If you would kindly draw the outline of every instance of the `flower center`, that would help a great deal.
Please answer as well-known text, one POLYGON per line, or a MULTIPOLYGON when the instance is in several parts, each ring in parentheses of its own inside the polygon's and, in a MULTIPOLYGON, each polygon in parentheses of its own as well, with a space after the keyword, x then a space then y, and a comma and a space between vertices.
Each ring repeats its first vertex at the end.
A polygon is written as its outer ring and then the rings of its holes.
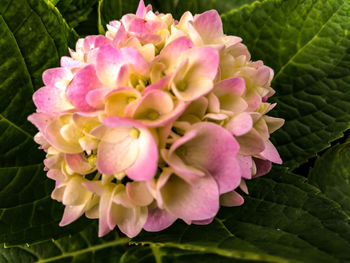
POLYGON ((156 120, 159 116, 160 115, 157 111, 153 110, 150 110, 147 114, 147 119, 152 120, 156 120))
POLYGON ((129 135, 131 135, 129 136, 135 139, 138 139, 140 135, 140 131, 138 129, 134 128, 133 127, 130 131, 129 135))
POLYGON ((183 81, 179 81, 176 85, 177 89, 180 91, 185 91, 187 87, 187 83, 186 82, 182 80, 183 81))
POLYGON ((96 165, 97 159, 97 155, 95 154, 90 155, 87 159, 89 164, 93 167, 97 166, 96 165))
POLYGON ((128 104, 136 100, 136 97, 129 97, 128 96, 127 101, 128 104))

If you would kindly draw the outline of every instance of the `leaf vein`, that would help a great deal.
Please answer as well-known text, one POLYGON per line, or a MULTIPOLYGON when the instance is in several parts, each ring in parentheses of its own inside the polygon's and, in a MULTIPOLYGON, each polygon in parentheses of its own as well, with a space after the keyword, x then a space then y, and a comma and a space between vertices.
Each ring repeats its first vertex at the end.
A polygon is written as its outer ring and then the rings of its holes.
POLYGON ((299 54, 316 39, 317 39, 319 35, 328 24, 335 16, 345 5, 345 3, 344 3, 338 7, 336 11, 332 14, 322 26, 319 30, 313 37, 312 39, 311 39, 303 46, 291 57, 289 59, 279 70, 276 74, 275 76, 275 80, 282 74, 284 70, 299 54))

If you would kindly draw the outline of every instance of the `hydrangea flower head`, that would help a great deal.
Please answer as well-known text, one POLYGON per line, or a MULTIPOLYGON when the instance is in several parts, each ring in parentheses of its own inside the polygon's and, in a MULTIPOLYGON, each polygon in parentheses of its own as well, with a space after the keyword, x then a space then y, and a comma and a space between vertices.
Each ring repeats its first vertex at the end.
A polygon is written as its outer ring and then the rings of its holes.
POLYGON ((103 236, 117 227, 129 237, 135 237, 143 228, 147 231, 159 231, 168 227, 179 218, 188 224, 210 224, 221 206, 236 206, 244 204, 243 197, 235 191, 239 187, 248 194, 245 181, 266 174, 271 168, 271 163, 282 163, 277 151, 269 139, 270 134, 282 126, 284 120, 265 115, 276 105, 268 103, 268 98, 275 93, 270 85, 274 72, 261 61, 252 61, 249 53, 241 38, 224 34, 220 17, 216 11, 212 10, 196 15, 186 12, 178 22, 171 15, 155 12, 141 0, 136 14, 125 14, 120 21, 110 21, 106 35, 90 36, 78 40, 75 50, 70 50, 70 57, 62 57, 60 67, 46 70, 43 74, 44 86, 34 93, 33 98, 37 111, 27 118, 40 130, 34 139, 46 153, 45 166, 48 177, 57 182, 51 198, 63 203, 65 209, 60 225, 64 226, 76 220, 82 215, 99 220, 99 236, 103 236))

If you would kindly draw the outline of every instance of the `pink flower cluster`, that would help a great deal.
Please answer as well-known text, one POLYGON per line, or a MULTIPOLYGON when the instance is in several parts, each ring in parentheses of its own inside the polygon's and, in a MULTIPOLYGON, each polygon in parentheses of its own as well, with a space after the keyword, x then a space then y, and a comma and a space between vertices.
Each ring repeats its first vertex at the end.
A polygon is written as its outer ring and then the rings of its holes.
POLYGON ((246 46, 241 43, 241 38, 224 34, 220 17, 214 9, 194 16, 187 11, 178 22, 169 14, 154 13, 150 5, 146 7, 141 0, 136 14, 126 14, 118 21, 110 21, 106 35, 90 36, 78 40, 75 51, 70 50, 70 57, 61 57, 61 67, 46 70, 43 74, 44 86, 34 93, 33 99, 38 111, 27 118, 39 129, 34 139, 47 154, 44 162, 48 177, 57 182, 51 197, 64 204, 65 208, 60 225, 64 226, 74 221, 84 214, 89 218, 99 218, 99 236, 103 236, 117 227, 129 237, 134 237, 143 229, 150 231, 159 231, 168 227, 178 218, 189 224, 209 224, 213 219, 221 206, 237 206, 243 204, 243 198, 234 190, 239 187, 247 193, 245 180, 265 174, 271 169, 271 162, 281 164, 280 156, 269 139, 271 133, 283 125, 283 120, 265 115, 276 105, 266 102, 274 92, 270 85, 274 72, 261 61, 252 62, 246 46))

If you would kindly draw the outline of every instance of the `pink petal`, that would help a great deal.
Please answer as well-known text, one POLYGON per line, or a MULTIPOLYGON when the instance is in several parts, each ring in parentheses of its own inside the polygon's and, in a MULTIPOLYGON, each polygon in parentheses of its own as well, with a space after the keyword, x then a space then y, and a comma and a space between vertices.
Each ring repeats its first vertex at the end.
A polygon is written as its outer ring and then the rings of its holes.
POLYGON ((177 97, 182 100, 187 101, 191 101, 196 99, 210 92, 213 88, 213 81, 217 74, 218 70, 219 57, 217 52, 215 49, 206 47, 200 48, 196 47, 185 51, 182 55, 181 58, 182 63, 178 67, 175 72, 172 81, 172 90, 177 97))
POLYGON ((99 203, 100 197, 97 195, 93 194, 91 198, 86 207, 85 212, 85 216, 90 219, 98 219, 99 217, 99 203))
POLYGON ((267 116, 264 116, 264 118, 268 127, 269 132, 270 134, 277 130, 284 125, 285 120, 284 119, 267 116))
POLYGON ((215 113, 211 113, 207 114, 203 117, 205 118, 212 119, 210 120, 215 120, 219 121, 227 119, 229 117, 225 114, 215 113))
POLYGON ((143 95, 143 96, 138 103, 135 110, 134 115, 133 113, 135 119, 146 119, 150 117, 147 114, 151 111, 158 114, 157 118, 160 115, 166 114, 172 111, 174 107, 174 104, 170 94, 161 90, 151 90, 143 95))
POLYGON ((111 44, 112 41, 106 37, 101 35, 90 35, 92 36, 87 36, 84 40, 83 46, 84 48, 85 53, 87 53, 91 50, 102 46, 105 45, 111 44))
POLYGON ((174 79, 172 84, 171 86, 172 90, 177 98, 181 100, 186 102, 190 102, 195 100, 205 95, 211 91, 213 87, 213 81, 207 78, 202 77, 204 78, 199 77, 195 78, 193 76, 193 78, 189 80, 183 79, 174 79))
POLYGON ((52 116, 49 115, 44 113, 34 113, 30 115, 29 115, 27 119, 34 125, 36 126, 41 133, 43 133, 43 132, 52 120, 53 119, 52 116))
MULTIPOLYGON (((127 112, 128 106, 133 105, 138 101, 141 96, 139 92, 136 89, 127 87, 122 87, 115 90, 114 90, 107 95, 105 99, 105 111, 108 115, 112 116, 116 116, 123 117, 128 115, 129 113, 127 112)), ((133 109, 133 107, 130 108, 133 109)))
POLYGON ((144 18, 147 13, 152 10, 152 6, 150 4, 146 7, 143 0, 140 0, 136 13, 136 16, 140 18, 144 18))
POLYGON ((198 15, 194 16, 193 24, 196 30, 201 36, 203 38, 209 40, 207 41, 212 41, 218 38, 223 36, 223 28, 220 16, 216 10, 210 10, 198 15))
POLYGON ((116 117, 109 117, 104 120, 104 124, 109 127, 122 127, 137 128, 140 132, 140 134, 137 142, 140 149, 139 154, 135 162, 132 166, 127 169, 127 173, 130 178, 137 181, 143 181, 151 179, 154 176, 157 169, 158 159, 158 150, 157 145, 152 135, 148 129, 140 123, 133 120, 116 117))
POLYGON ((77 113, 73 113, 72 120, 73 118, 73 121, 76 126, 77 127, 84 131, 84 134, 91 131, 94 128, 100 125, 101 123, 99 119, 98 113, 94 112, 88 113, 90 112, 84 112, 86 113, 80 112, 75 112, 77 113))
POLYGON ((245 110, 248 106, 247 102, 241 97, 245 91, 245 84, 244 79, 240 78, 230 78, 219 82, 215 84, 213 92, 218 98, 220 102, 220 107, 221 109, 237 113, 245 110))
POLYGON ((126 170, 127 176, 136 181, 146 181, 154 177, 156 173, 158 165, 158 149, 152 134, 146 129, 142 129, 138 141, 139 147, 140 149, 136 161, 126 170))
POLYGON ((181 101, 174 104, 173 100, 169 93, 159 90, 150 90, 149 92, 145 93, 138 103, 135 107, 135 111, 133 114, 133 118, 138 120, 148 127, 155 127, 162 126, 174 120, 181 115, 186 108, 187 104, 181 101))
POLYGON ((114 174, 127 169, 127 174, 132 180, 143 181, 152 178, 156 172, 158 160, 158 149, 152 135, 143 125, 136 121, 117 117, 109 117, 104 120, 104 126, 101 126, 93 130, 91 134, 96 137, 101 139, 98 149, 97 164, 99 171, 106 174, 114 174), (130 137, 131 129, 137 129, 140 133, 138 138, 134 138, 130 137))
POLYGON ((33 100, 36 107, 39 112, 42 112, 50 114, 57 114, 74 108, 74 107, 65 97, 65 95, 64 90, 58 88, 53 86, 45 86, 36 91, 33 95, 33 100))
POLYGON ((251 129, 249 132, 241 136, 237 137, 236 138, 240 146, 240 154, 245 155, 253 155, 261 153, 265 148, 265 143, 258 132, 254 129, 251 129))
POLYGON ((107 187, 109 186, 104 186, 100 183, 102 182, 92 181, 87 181, 89 182, 84 182, 83 185, 90 191, 100 196, 99 207, 99 227, 98 236, 101 237, 105 235, 111 231, 114 228, 115 224, 111 229, 109 224, 110 223, 108 223, 110 215, 109 214, 110 208, 112 204, 112 190, 107 187))
POLYGON ((136 72, 143 76, 147 76, 149 71, 148 63, 147 62, 143 57, 139 51, 132 47, 126 47, 121 49, 121 53, 126 64, 130 65, 136 72))
POLYGON ((235 95, 240 96, 245 92, 245 82, 243 78, 237 77, 232 77, 234 78, 229 78, 218 82, 215 84, 214 93, 218 96, 227 95, 225 94, 231 93, 235 95))
POLYGON ((266 66, 262 66, 257 70, 255 78, 255 83, 260 86, 264 86, 268 84, 271 79, 270 77, 271 73, 273 77, 273 72, 270 68, 266 66))
POLYGON ((219 113, 220 111, 220 102, 217 96, 212 92, 208 94, 208 100, 209 104, 208 105, 209 111, 215 113, 219 113))
POLYGON ((202 120, 204 116, 207 111, 209 102, 208 103, 208 99, 205 97, 201 97, 196 100, 191 102, 182 115, 179 119, 181 120, 183 116, 190 115, 192 115, 198 117, 198 119, 202 120))
MULTIPOLYGON (((201 122, 193 125, 191 130, 187 131, 183 137, 173 143, 169 151, 169 159, 172 159, 175 155, 184 160, 184 162, 206 170, 217 182, 221 193, 229 192, 234 189, 239 185, 241 178, 240 168, 236 158, 239 148, 239 146, 237 142, 231 134, 223 128, 216 124, 207 122, 201 122)), ((177 168, 175 163, 170 162, 169 164, 175 171, 177 168)))
POLYGON ((109 224, 111 205, 112 207, 112 194, 110 193, 106 193, 101 195, 99 205, 99 227, 98 236, 101 237, 107 234, 115 227, 115 222, 112 226, 110 222, 109 224))
MULTIPOLYGON (((125 29, 124 25, 123 25, 118 21, 112 21, 111 23, 115 22, 115 25, 113 26, 117 27, 117 31, 116 32, 113 40, 113 44, 114 46, 120 48, 118 47, 122 46, 127 39, 128 38, 127 33, 125 29)), ((107 27, 108 29, 108 24, 107 27)))
POLYGON ((176 63, 178 61, 179 57, 180 54, 189 49, 193 48, 194 45, 192 41, 187 37, 179 37, 171 42, 162 49, 159 56, 160 60, 165 64, 169 66, 176 63))
POLYGON ((232 56, 236 58, 241 57, 243 57, 244 61, 249 61, 251 58, 251 56, 249 52, 247 47, 243 44, 241 43, 237 43, 237 44, 230 46, 230 47, 229 51, 232 56))
POLYGON ((253 127, 253 122, 252 118, 249 113, 245 112, 233 117, 225 126, 225 128, 229 131, 235 136, 241 136, 249 132, 253 127))
POLYGON ((194 72, 192 72, 198 76, 205 77, 206 77, 212 80, 214 80, 217 74, 219 63, 219 57, 218 53, 215 49, 208 47, 198 47, 190 50, 187 50, 185 56, 189 55, 190 63, 194 68, 194 72))
POLYGON ((74 175, 67 180, 69 180, 66 185, 64 193, 63 192, 62 203, 65 205, 71 205, 76 206, 84 204, 86 204, 89 199, 90 199, 91 195, 92 194, 88 191, 86 189, 83 185, 86 179, 80 176, 74 175))
POLYGON ((93 167, 84 159, 82 154, 65 154, 65 161, 69 167, 71 169, 75 172, 82 175, 90 173, 92 171, 93 167))
POLYGON ((143 0, 140 0, 136 13, 136 17, 137 16, 140 18, 144 18, 146 12, 146 8, 143 0))
POLYGON ((126 29, 129 35, 136 37, 143 43, 150 43, 157 44, 162 40, 161 36, 157 34, 164 26, 164 23, 157 21, 148 20, 148 21, 131 14, 125 14, 121 19, 122 22, 126 29))
POLYGON ((282 161, 280 157, 278 152, 274 146, 269 139, 265 143, 265 147, 264 151, 263 151, 258 155, 260 156, 267 160, 268 160, 274 163, 281 164, 282 164, 282 161))
POLYGON ((176 220, 177 218, 168 213, 167 211, 163 209, 155 208, 155 209, 148 211, 148 215, 147 220, 143 228, 147 231, 152 232, 157 232, 165 229, 172 225, 176 220))
POLYGON ((106 86, 111 87, 115 87, 119 76, 119 72, 124 62, 121 52, 110 45, 106 45, 99 48, 99 49, 96 55, 96 72, 99 80, 106 86))
POLYGON ((109 190, 109 188, 102 184, 101 181, 91 181, 85 180, 82 184, 83 186, 91 192, 94 193, 99 196, 103 195, 105 193, 112 192, 107 190, 109 190))
POLYGON ((248 104, 248 109, 247 107, 246 111, 255 111, 260 105, 262 101, 262 99, 260 95, 256 92, 252 90, 245 94, 245 100, 246 100, 248 104))
POLYGON ((231 192, 226 193, 220 196, 220 204, 223 206, 230 207, 243 205, 244 201, 243 197, 236 192, 235 191, 231 191, 231 192))
POLYGON ((214 217, 211 218, 203 220, 193 220, 192 223, 198 225, 207 225, 213 222, 214 218, 214 217))
MULTIPOLYGON (((125 137, 122 141, 115 143, 111 143, 103 141, 103 137, 98 147, 97 162, 97 167, 100 172, 104 174, 115 174, 123 171, 132 165, 136 160, 139 153, 139 149, 137 144, 135 140, 129 137, 125 137)), ((113 132, 114 136, 118 137, 120 133, 116 132, 113 132)))
POLYGON ((207 44, 208 42, 210 43, 212 39, 209 40, 205 38, 205 36, 202 37, 198 32, 194 26, 193 21, 188 21, 187 26, 188 35, 190 36, 196 46, 204 46, 206 42, 207 44))
POLYGON ((62 81, 62 80, 69 81, 71 80, 73 76, 70 70, 65 68, 52 68, 44 71, 42 77, 45 86, 55 86, 57 82, 62 81))
POLYGON ((84 203, 83 205, 75 206, 66 206, 64 212, 63 216, 59 224, 59 226, 61 226, 62 227, 67 225, 78 219, 79 217, 83 215, 86 205, 84 203))
POLYGON ((162 78, 156 83, 152 84, 148 86, 142 91, 142 95, 143 95, 153 90, 165 90, 168 86, 170 78, 171 77, 167 76, 163 78, 162 78))
MULTIPOLYGON (((163 149, 162 148, 161 153, 161 154, 165 162, 169 164, 174 170, 180 176, 184 179, 189 182, 191 182, 194 178, 204 176, 205 172, 195 167, 190 163, 188 164, 183 160, 176 154, 173 154, 173 152, 163 149)), ((187 133, 187 137, 183 137, 176 141, 173 145, 176 143, 182 143, 182 139, 187 140, 191 137, 195 137, 195 132, 187 133)))
POLYGON ((115 224, 117 225, 121 232, 122 232, 131 238, 136 236, 139 234, 143 227, 147 219, 147 207, 143 207, 127 208, 124 207, 119 205, 112 205, 112 209, 111 213, 116 216, 115 217, 115 224))
POLYGON ((105 104, 105 98, 112 90, 113 92, 113 88, 100 88, 98 89, 92 90, 87 93, 86 96, 86 101, 92 108, 99 109, 103 109, 105 104))
POLYGON ((252 175, 252 158, 253 157, 249 156, 238 154, 236 158, 237 158, 240 168, 241 172, 241 176, 246 179, 251 179, 252 175))
POLYGON ((164 206, 169 213, 184 220, 203 220, 214 217, 218 211, 219 207, 219 193, 216 181, 209 175, 197 178, 193 185, 189 184, 176 175, 172 175, 161 189, 161 193, 164 204, 164 206))
POLYGON ((242 179, 240 184, 240 188, 244 193, 248 195, 249 194, 248 189, 246 183, 244 179, 242 179))
POLYGON ((46 158, 44 161, 44 164, 46 168, 51 169, 61 169, 62 159, 62 154, 57 154, 46 158))
POLYGON ((44 136, 49 143, 58 150, 64 153, 68 153, 72 154, 81 153, 83 150, 79 144, 78 142, 71 143, 66 141, 61 134, 62 123, 61 123, 59 119, 53 119, 47 126, 43 133, 44 136))
POLYGON ((101 87, 102 85, 97 78, 95 69, 93 65, 88 65, 77 73, 71 83, 67 88, 66 95, 68 99, 72 102, 79 111, 91 111, 95 109, 89 105, 86 100, 86 96, 88 93, 90 91, 101 87))
POLYGON ((165 167, 167 168, 163 168, 161 175, 159 176, 158 180, 153 180, 150 187, 150 189, 154 190, 153 195, 156 200, 158 208, 163 209, 164 209, 164 204, 161 192, 161 188, 163 188, 173 173, 174 172, 173 169, 169 168, 165 167), (153 182, 156 184, 152 184, 153 182))
POLYGON ((153 200, 153 197, 149 191, 147 186, 146 184, 142 182, 138 182, 134 181, 135 182, 128 182, 126 185, 126 192, 129 199, 133 201, 136 205, 141 206, 146 206, 150 205, 153 200))
POLYGON ((262 176, 266 174, 271 171, 272 166, 272 162, 267 160, 263 160, 255 158, 254 157, 254 161, 256 166, 256 175, 255 173, 254 177, 258 177, 262 176))
MULTIPOLYGON (((47 177, 51 179, 56 181, 56 183, 61 183, 66 180, 66 176, 59 170, 54 169, 50 169, 47 173, 47 177)), ((54 197, 53 199, 55 199, 54 197)))
POLYGON ((159 137, 158 135, 159 141, 159 146, 158 144, 159 149, 161 149, 165 148, 166 142, 167 139, 171 131, 172 127, 172 123, 169 123, 160 128, 159 126, 158 131, 159 137))
POLYGON ((83 67, 87 66, 87 64, 81 61, 76 60, 71 58, 72 57, 62 56, 60 62, 61 67, 69 69, 83 68, 83 67))
POLYGON ((62 202, 63 195, 65 190, 66 186, 65 184, 61 185, 63 184, 58 184, 54 189, 51 194, 51 198, 58 201, 58 202, 62 202))

